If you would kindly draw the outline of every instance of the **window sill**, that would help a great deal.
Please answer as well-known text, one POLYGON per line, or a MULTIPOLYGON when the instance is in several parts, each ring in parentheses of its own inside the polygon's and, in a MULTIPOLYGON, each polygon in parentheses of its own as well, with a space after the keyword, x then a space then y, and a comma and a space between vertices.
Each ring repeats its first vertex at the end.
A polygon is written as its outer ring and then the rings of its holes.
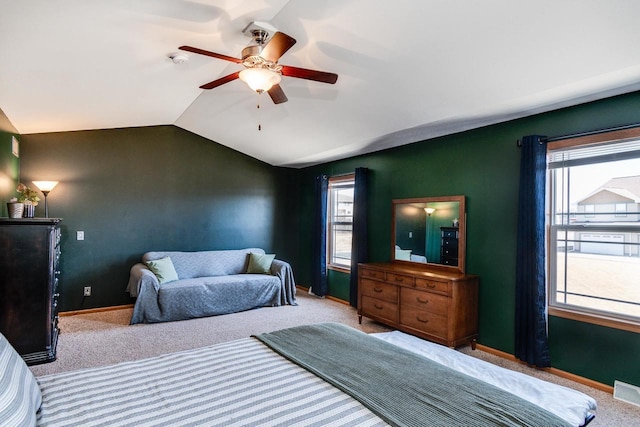
POLYGON ((555 307, 550 306, 548 309, 548 314, 552 316, 564 318, 611 328, 623 330, 636 333, 640 333, 640 324, 635 322, 599 315, 591 314, 565 308, 555 307))
POLYGON ((347 274, 350 274, 351 272, 350 268, 345 267, 341 266, 331 265, 327 265, 328 270, 332 270, 347 274))

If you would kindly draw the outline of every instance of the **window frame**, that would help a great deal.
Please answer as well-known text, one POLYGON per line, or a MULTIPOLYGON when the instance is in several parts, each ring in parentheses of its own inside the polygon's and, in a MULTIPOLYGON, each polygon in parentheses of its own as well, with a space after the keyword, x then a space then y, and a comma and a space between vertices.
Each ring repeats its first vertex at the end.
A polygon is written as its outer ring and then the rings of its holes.
MULTIPOLYGON (((558 287, 555 281, 557 253, 557 230, 561 229, 569 231, 575 228, 570 225, 560 223, 560 226, 553 224, 555 190, 553 181, 552 170, 547 166, 548 185, 546 215, 547 248, 546 252, 547 260, 547 310, 549 315, 633 332, 640 333, 640 320, 631 319, 623 315, 618 316, 602 311, 579 306, 558 304, 554 296, 558 287)), ((574 147, 613 142, 625 142, 640 139, 640 126, 601 132, 547 142, 547 153, 558 150, 574 147)), ((597 226, 597 231, 623 231, 620 227, 616 228, 607 225, 597 226)), ((571 214, 571 209, 568 209, 569 224, 577 216, 571 214)), ((614 205, 615 214, 619 213, 614 205)), ((586 217, 586 212, 581 213, 586 217)), ((632 231, 637 232, 637 227, 632 231)))
MULTIPOLYGON (((327 200, 327 232, 326 245, 327 249, 326 258, 326 265, 327 269, 338 271, 345 273, 351 273, 351 262, 349 262, 349 266, 347 266, 333 262, 335 257, 333 252, 334 246, 333 235, 334 237, 333 225, 345 225, 343 221, 339 222, 333 221, 334 217, 333 213, 334 193, 334 188, 343 188, 347 187, 355 188, 355 173, 346 174, 337 176, 329 177, 327 200), (345 183, 350 183, 350 185, 345 185, 345 183)), ((351 226, 351 232, 353 236, 353 211, 352 209, 351 226)), ((352 261, 350 257, 348 261, 352 261)))

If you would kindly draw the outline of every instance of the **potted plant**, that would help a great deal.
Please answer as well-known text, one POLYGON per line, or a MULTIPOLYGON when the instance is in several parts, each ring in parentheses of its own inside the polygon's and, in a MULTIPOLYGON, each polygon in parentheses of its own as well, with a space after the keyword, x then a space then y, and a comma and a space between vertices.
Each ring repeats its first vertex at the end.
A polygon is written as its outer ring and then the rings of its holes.
POLYGON ((35 213, 35 206, 37 206, 40 199, 36 191, 25 185, 21 183, 17 186, 17 191, 19 194, 17 201, 24 204, 24 208, 23 217, 28 218, 33 218, 35 213))
POLYGON ((8 214, 9 218, 22 218, 24 210, 24 204, 20 202, 18 202, 18 199, 14 197, 8 202, 7 201, 7 206, 8 214))

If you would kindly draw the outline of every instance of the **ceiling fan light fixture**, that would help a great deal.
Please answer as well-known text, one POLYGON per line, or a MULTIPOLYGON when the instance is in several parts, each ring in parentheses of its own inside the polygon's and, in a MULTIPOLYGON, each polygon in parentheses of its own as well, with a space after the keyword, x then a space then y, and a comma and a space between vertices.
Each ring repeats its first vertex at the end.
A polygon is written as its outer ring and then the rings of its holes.
POLYGON ((265 68, 247 68, 239 73, 239 78, 249 86, 253 90, 259 93, 267 91, 274 85, 279 83, 281 80, 281 75, 278 73, 265 68))

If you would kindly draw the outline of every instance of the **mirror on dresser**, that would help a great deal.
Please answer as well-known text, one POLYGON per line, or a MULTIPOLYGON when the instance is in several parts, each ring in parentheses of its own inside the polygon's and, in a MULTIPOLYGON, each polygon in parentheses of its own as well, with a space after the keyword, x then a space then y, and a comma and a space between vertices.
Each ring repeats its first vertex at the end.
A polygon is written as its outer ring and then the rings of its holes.
POLYGON ((466 217, 465 196, 459 195, 455 196, 429 197, 406 199, 393 199, 392 204, 392 235, 391 258, 393 262, 404 263, 416 266, 436 266, 440 268, 449 269, 465 273, 465 251, 466 247, 465 234, 466 217))

